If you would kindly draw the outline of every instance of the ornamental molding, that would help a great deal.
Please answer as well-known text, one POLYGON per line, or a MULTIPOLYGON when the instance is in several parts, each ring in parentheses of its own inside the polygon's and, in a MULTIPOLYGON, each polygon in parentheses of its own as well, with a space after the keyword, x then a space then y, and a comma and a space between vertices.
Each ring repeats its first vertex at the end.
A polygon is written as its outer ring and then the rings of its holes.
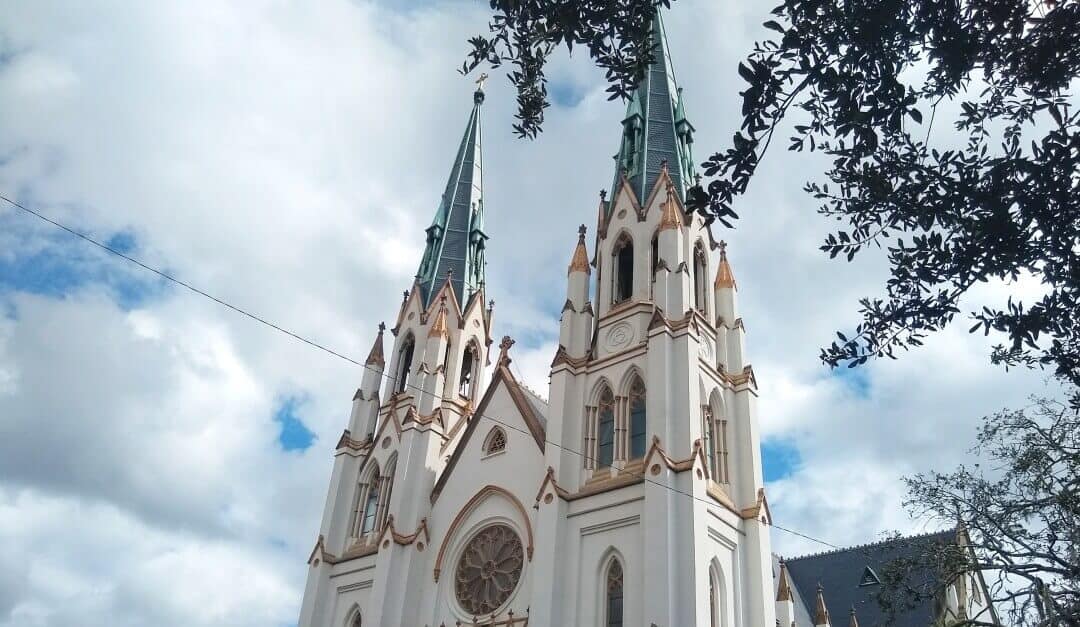
POLYGON ((342 449, 348 449, 355 452, 365 452, 370 451, 373 446, 373 438, 366 438, 363 440, 357 440, 352 438, 349 429, 345 429, 336 445, 335 450, 340 453, 342 449))
POLYGON ((390 515, 375 543, 376 547, 382 546, 384 537, 389 533, 391 538, 395 544, 402 546, 408 546, 416 544, 417 550, 422 551, 425 545, 424 543, 430 544, 430 537, 426 521, 426 517, 422 519, 414 532, 407 535, 399 533, 395 528, 393 515, 390 515), (422 533, 424 542, 417 543, 416 542, 422 533))
POLYGON ((491 497, 500 496, 509 501, 515 508, 519 514, 526 533, 525 547, 527 560, 531 562, 534 550, 534 537, 531 523, 527 512, 521 503, 514 495, 504 488, 491 484, 489 484, 476 493, 459 511, 445 533, 435 562, 433 574, 434 581, 438 582, 443 568, 443 561, 450 542, 456 535, 468 515, 481 503, 491 497))

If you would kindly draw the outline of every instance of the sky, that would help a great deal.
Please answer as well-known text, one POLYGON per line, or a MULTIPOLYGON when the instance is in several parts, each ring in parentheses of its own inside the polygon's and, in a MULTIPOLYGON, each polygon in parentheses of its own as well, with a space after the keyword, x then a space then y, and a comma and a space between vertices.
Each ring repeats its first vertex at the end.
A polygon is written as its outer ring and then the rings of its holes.
MULTIPOLYGON (((358 0, 144 3, 0 2, 0 193, 290 330, 357 358, 367 354, 379 322, 392 319, 413 275, 472 102, 473 81, 458 74, 468 37, 487 28, 486 2, 358 0)), ((345 424, 361 369, 264 327, 0 203, 0 547, 0 626, 294 625, 332 466, 331 450, 345 424)), ((858 322, 857 300, 881 293, 888 269, 877 251, 832 262, 817 248, 831 227, 801 187, 824 169, 819 156, 773 151, 740 204, 737 229, 716 234, 728 242, 760 395, 758 406, 770 508, 778 524, 841 546, 872 541, 889 531, 928 532, 941 524, 905 515, 902 476, 966 462, 980 417, 1047 390, 1042 373, 1004 371, 988 364, 989 339, 967 333, 964 319, 898 360, 832 373, 818 361, 818 348, 858 322)), ((593 224, 598 191, 610 184, 623 105, 605 100, 603 76, 585 57, 559 55, 548 72, 554 98, 542 137, 529 143, 513 136, 514 94, 502 74, 493 71, 483 115, 489 295, 496 300, 494 336, 514 336, 514 365, 532 389, 545 391, 578 223, 593 224)), ((674 65, 695 127, 698 159, 723 146, 739 123, 737 63, 761 34, 769 4, 679 0, 666 19, 674 65)), ((1038 294, 1037 284, 983 285, 971 303, 1038 294)), ((791 556, 824 548, 777 529, 772 536, 775 551, 791 556)), ((947 143, 947 124, 934 130, 947 143)))

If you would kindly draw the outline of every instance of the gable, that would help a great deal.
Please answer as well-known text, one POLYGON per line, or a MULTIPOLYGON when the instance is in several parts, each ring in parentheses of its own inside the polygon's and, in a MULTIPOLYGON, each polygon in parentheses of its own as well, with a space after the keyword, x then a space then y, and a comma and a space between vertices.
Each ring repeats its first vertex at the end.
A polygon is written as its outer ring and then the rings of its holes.
POLYGON ((505 433, 515 456, 526 454, 519 449, 524 448, 542 460, 545 440, 544 417, 538 413, 539 403, 516 380, 505 365, 500 363, 496 368, 493 378, 475 412, 469 416, 466 428, 434 486, 430 498, 432 504, 436 501, 465 457, 478 460, 482 455, 483 442, 493 427, 500 427, 505 433))

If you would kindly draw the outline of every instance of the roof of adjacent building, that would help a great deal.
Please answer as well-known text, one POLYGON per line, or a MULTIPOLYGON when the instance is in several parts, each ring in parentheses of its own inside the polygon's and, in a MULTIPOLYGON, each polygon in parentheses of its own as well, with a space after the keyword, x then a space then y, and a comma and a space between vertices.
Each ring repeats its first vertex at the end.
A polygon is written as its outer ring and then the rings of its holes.
MULTIPOLYGON (((825 603, 834 625, 845 624, 851 608, 855 608, 860 627, 886 626, 885 616, 877 601, 877 594, 880 589, 880 575, 891 561, 905 557, 916 558, 930 545, 937 543, 948 544, 956 542, 956 530, 947 530, 923 535, 898 538, 880 542, 784 560, 794 590, 803 600, 814 599, 818 584, 823 587, 825 603)), ((888 624, 892 627, 925 627, 931 623, 935 608, 929 605, 898 613, 893 622, 888 624)), ((922 583, 933 579, 933 572, 915 573, 922 583)), ((803 603, 802 611, 808 622, 799 624, 813 625, 807 605, 803 603)), ((795 611, 800 615, 798 602, 795 611)))

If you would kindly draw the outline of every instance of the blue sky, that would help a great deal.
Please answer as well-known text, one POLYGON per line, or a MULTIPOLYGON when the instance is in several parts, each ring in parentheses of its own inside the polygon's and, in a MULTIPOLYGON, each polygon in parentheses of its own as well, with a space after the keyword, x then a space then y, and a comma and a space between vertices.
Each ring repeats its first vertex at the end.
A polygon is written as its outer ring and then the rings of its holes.
MULTIPOLYGON (((457 75, 467 37, 483 30, 489 18, 484 2, 385 2, 323 0, 311 3, 77 3, 45 0, 11 4, 0 19, 0 67, 0 190, 211 292, 341 352, 364 358, 380 321, 391 322, 416 269, 428 227, 472 102, 473 78, 457 75)), ((0 547, 0 623, 0 627, 97 626, 257 627, 294 623, 333 461, 330 449, 345 427, 362 371, 140 271, 14 210, 0 209, 0 459, 0 547), (83 443, 57 464, 8 465, 59 440, 83 443)), ((747 332, 746 353, 759 383, 758 416, 770 507, 779 524, 841 544, 871 541, 883 530, 921 530, 903 511, 900 476, 963 461, 980 415, 1022 402, 1041 377, 1003 373, 988 364, 986 342, 958 327, 937 335, 924 348, 870 368, 829 372, 818 360, 819 347, 855 323, 858 298, 881 294, 887 273, 873 250, 852 264, 830 260, 817 249, 830 224, 800 188, 820 170, 816 156, 773 151, 739 207, 738 228, 716 234, 728 241, 747 332)), ((493 71, 484 108, 485 198, 489 297, 496 301, 494 336, 514 336, 514 367, 534 390, 545 391, 565 290, 565 271, 581 222, 594 227, 598 191, 610 187, 624 106, 607 101, 603 76, 584 55, 558 55, 547 70, 554 104, 537 141, 518 141, 512 131, 515 95, 504 77, 493 71)), ((727 145, 739 114, 737 66, 772 5, 679 0, 666 24, 700 159, 727 145)), ((815 548, 778 531, 773 549, 791 555, 815 548)))

